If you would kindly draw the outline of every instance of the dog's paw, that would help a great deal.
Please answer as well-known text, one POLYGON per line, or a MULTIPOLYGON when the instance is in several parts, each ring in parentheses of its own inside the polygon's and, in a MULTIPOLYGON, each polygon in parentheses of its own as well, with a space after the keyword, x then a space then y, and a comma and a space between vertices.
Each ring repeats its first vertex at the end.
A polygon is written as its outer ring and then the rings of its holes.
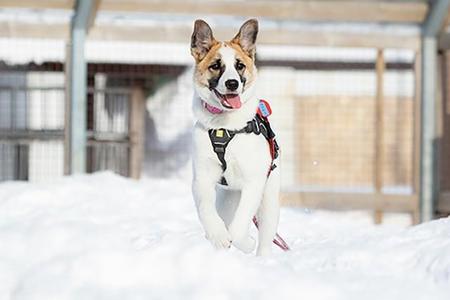
POLYGON ((230 248, 231 244, 231 236, 226 228, 224 224, 215 224, 209 227, 206 231, 206 238, 212 243, 215 248, 220 249, 225 249, 230 248))
POLYGON ((230 234, 232 238, 232 245, 234 246, 245 253, 250 253, 254 250, 256 246, 256 242, 254 238, 253 238, 249 235, 248 230, 245 229, 245 226, 239 226, 235 223, 230 225, 229 230, 230 234))
POLYGON ((232 241, 232 245, 234 246, 245 253, 251 253, 255 249, 256 243, 255 239, 248 235, 246 237, 238 239, 232 241))

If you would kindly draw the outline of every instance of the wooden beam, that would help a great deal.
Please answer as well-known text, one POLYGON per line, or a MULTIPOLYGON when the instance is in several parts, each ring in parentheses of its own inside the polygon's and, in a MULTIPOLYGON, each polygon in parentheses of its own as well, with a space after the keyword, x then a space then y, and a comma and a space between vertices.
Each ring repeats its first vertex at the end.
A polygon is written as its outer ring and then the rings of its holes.
MULTIPOLYGON (((398 22, 419 23, 424 20, 427 12, 427 4, 422 2, 407 2, 373 1, 366 2, 356 1, 295 1, 291 0, 281 1, 270 0, 222 1, 170 0, 163 1, 157 0, 103 0, 100 6, 100 10, 131 12, 138 12, 184 14, 190 15, 194 12, 199 15, 216 14, 247 17, 247 16, 264 17, 279 19, 290 19, 306 21, 349 21, 372 22, 398 22)), ((0 8, 60 9, 73 9, 75 0, 1 0, 0 8)))
POLYGON ((447 17, 450 6, 450 0, 436 0, 431 2, 431 6, 427 16, 423 23, 422 30, 423 35, 429 37, 436 37, 442 30, 446 26, 447 17))
MULTIPOLYGON (((410 36, 398 36, 386 34, 362 34, 343 32, 317 31, 305 30, 267 29, 260 32, 258 39, 258 44, 275 45, 319 46, 330 47, 360 47, 369 48, 373 47, 390 48, 398 48, 419 49, 420 45, 420 37, 412 35, 410 36)), ((167 26, 141 27, 105 25, 100 25, 94 27, 91 31, 89 38, 99 40, 121 40, 149 42, 161 42, 188 43, 192 32, 191 26, 181 26, 171 27, 167 26)), ((236 33, 236 28, 214 28, 215 36, 219 39, 231 39, 236 33)))
POLYGON ((64 131, 60 129, 32 130, 34 129, 18 129, 11 131, 10 129, 4 130, 6 129, 0 129, 0 138, 2 142, 9 141, 15 141, 13 142, 22 141, 26 141, 31 142, 37 140, 60 140, 64 138, 64 131))
POLYGON ((448 32, 443 32, 443 33, 439 35, 438 40, 438 44, 439 50, 449 50, 450 48, 450 33, 448 32))
MULTIPOLYGON (((71 127, 70 118, 71 110, 70 112, 71 106, 70 100, 71 98, 71 93, 70 89, 66 86, 65 90, 64 121, 64 175, 70 175, 71 169, 71 164, 70 138, 71 127)), ((71 47, 70 43, 66 43, 65 48, 65 53, 64 70, 64 74, 66 82, 67 82, 72 72, 71 51, 71 47)))
POLYGON ((87 26, 87 31, 89 32, 92 27, 94 26, 95 22, 99 9, 101 1, 102 0, 91 0, 93 1, 92 8, 88 21, 87 26))
POLYGON ((445 18, 445 20, 443 24, 443 27, 442 28, 444 32, 446 30, 444 29, 450 25, 450 8, 447 12, 447 14, 445 18))
POLYGON ((75 0, 19 0, 21 1, 15 0, 2 0, 0 3, 0 8, 20 8, 43 9, 66 9, 70 10, 73 9, 75 0))
POLYGON ((359 193, 342 193, 320 192, 294 192, 290 193, 282 193, 281 200, 282 205, 291 206, 297 206, 318 209, 343 210, 378 210, 386 212, 398 212, 411 213, 415 211, 415 203, 417 196, 415 195, 404 195, 384 194, 380 197, 373 193, 369 194, 359 193))
POLYGON ((39 38, 58 39, 62 39, 67 40, 70 34, 70 23, 58 24, 46 24, 42 23, 38 24, 19 22, 0 21, 0 37, 9 38, 39 38))
MULTIPOLYGON (((419 49, 420 43, 420 37, 412 35, 408 36, 400 36, 385 34, 363 34, 340 32, 301 30, 268 29, 260 32, 258 40, 258 44, 276 45, 321 46, 335 47, 398 48, 419 49)), ((192 30, 191 26, 127 26, 107 25, 101 24, 93 26, 89 33, 89 40, 95 40, 156 42, 179 43, 188 43, 192 30)), ((68 24, 34 24, 19 22, 0 21, 0 37, 19 38, 37 38, 60 39, 67 39, 69 35, 69 28, 68 24)), ((236 34, 235 29, 225 28, 216 28, 215 34, 218 38, 228 39, 236 34)))
MULTIPOLYGON (((384 161, 383 157, 384 143, 383 135, 384 137, 384 74, 385 68, 384 51, 378 48, 376 62, 376 83, 375 116, 375 138, 374 145, 375 149, 374 169, 374 182, 375 192, 377 196, 381 197, 382 195, 384 161)), ((382 221, 383 212, 377 209, 374 213, 374 220, 376 224, 380 224, 382 221)))
POLYGON ((144 147, 145 125, 145 98, 144 93, 141 87, 136 86, 132 88, 130 99, 129 135, 130 142, 129 157, 129 175, 131 178, 138 179, 140 178, 144 155, 144 147))
POLYGON ((214 14, 247 17, 264 17, 276 19, 288 19, 306 21, 323 21, 380 22, 398 22, 419 23, 424 20, 427 12, 427 4, 418 2, 367 1, 277 1, 273 0, 231 1, 207 1, 185 0, 168 0, 164 1, 156 0, 103 0, 100 9, 110 11, 163 13, 172 14, 194 14, 200 16, 214 14))

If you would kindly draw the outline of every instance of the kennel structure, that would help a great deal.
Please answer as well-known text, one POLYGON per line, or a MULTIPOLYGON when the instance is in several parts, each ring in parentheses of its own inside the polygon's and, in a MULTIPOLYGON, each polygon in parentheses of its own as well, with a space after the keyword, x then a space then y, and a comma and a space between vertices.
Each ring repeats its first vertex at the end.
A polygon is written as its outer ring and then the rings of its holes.
POLYGON ((306 1, 216 1, 94 0, 90 1, 62 0, 38 1, 0 1, 0 180, 45 180, 66 174, 109 170, 138 179, 143 169, 148 176, 166 177, 184 173, 189 164, 189 127, 192 121, 189 102, 192 92, 190 81, 192 61, 189 55, 189 40, 194 19, 203 17, 210 23, 219 39, 234 36, 239 25, 248 17, 257 17, 261 23, 258 52, 258 95, 272 103, 275 123, 283 151, 283 204, 332 209, 366 209, 374 211, 375 222, 381 222, 384 212, 410 212, 415 222, 432 219, 433 215, 450 213, 450 189, 448 71, 448 1, 383 1, 306 1))
MULTIPOLYGON (((65 78, 61 63, 48 63, 38 67, 26 65, 20 69, 13 67, 4 67, 0 73, 1 83, 0 101, 1 163, 0 180, 18 180, 41 181, 57 178, 68 172, 67 165, 66 136, 67 105, 65 94, 65 78)), ((91 172, 102 170, 111 170, 125 176, 138 177, 140 165, 135 163, 133 168, 133 160, 137 160, 134 148, 141 147, 143 129, 139 128, 142 124, 143 105, 144 101, 141 88, 117 87, 107 87, 101 84, 101 75, 93 73, 91 77, 96 78, 96 84, 87 88, 86 143, 86 171, 91 172), (139 124, 130 120, 139 120, 139 124)))

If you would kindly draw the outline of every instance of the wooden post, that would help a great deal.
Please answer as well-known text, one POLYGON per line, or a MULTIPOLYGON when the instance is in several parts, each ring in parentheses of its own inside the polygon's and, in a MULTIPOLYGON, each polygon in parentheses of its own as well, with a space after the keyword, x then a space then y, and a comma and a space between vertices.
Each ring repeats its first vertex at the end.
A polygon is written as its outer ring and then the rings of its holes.
MULTIPOLYGON (((376 94, 375 117, 375 148, 374 171, 374 182, 375 192, 377 196, 381 197, 382 193, 383 179, 382 181, 383 173, 384 160, 383 157, 383 134, 384 126, 383 122, 384 112, 384 93, 383 89, 384 79, 385 64, 384 57, 384 53, 382 49, 378 49, 377 53, 376 66, 376 94)), ((379 225, 382 221, 383 214, 381 210, 376 210, 374 213, 374 222, 379 225)))
POLYGON ((421 75, 422 71, 421 70, 421 52, 417 50, 414 65, 414 82, 415 86, 414 105, 414 116, 413 120, 414 132, 413 165, 413 193, 416 195, 414 207, 414 211, 412 213, 412 223, 416 224, 420 223, 420 189, 421 159, 421 81, 422 83, 421 75))
POLYGON ((437 57, 436 91, 435 124, 435 147, 434 151, 435 155, 434 168, 435 183, 433 192, 435 201, 435 206, 434 210, 437 214, 440 200, 441 182, 442 166, 441 162, 445 163, 445 158, 442 156, 448 156, 448 153, 442 152, 444 128, 444 102, 445 100, 444 89, 446 85, 445 81, 446 75, 446 63, 445 56, 442 52, 438 52, 437 57))
POLYGON ((129 153, 129 177, 135 179, 139 179, 141 175, 144 153, 145 119, 145 98, 144 93, 142 88, 138 86, 134 86, 131 91, 130 103, 129 108, 130 108, 129 121, 129 140, 130 144, 129 153))
POLYGON ((64 128, 64 175, 68 175, 71 174, 71 149, 70 142, 71 142, 70 135, 71 113, 70 111, 71 107, 70 98, 71 100, 70 91, 70 86, 71 62, 71 56, 70 51, 72 46, 70 45, 71 41, 69 40, 66 45, 65 60, 64 68, 65 74, 65 105, 64 128))

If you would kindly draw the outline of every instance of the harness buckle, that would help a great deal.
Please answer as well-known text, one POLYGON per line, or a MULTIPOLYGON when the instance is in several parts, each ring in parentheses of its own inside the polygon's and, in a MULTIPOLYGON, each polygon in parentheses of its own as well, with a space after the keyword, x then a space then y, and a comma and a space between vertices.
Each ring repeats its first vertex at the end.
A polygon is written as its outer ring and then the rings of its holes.
POLYGON ((224 134, 224 130, 220 129, 216 130, 216 137, 221 138, 223 138, 224 134))

